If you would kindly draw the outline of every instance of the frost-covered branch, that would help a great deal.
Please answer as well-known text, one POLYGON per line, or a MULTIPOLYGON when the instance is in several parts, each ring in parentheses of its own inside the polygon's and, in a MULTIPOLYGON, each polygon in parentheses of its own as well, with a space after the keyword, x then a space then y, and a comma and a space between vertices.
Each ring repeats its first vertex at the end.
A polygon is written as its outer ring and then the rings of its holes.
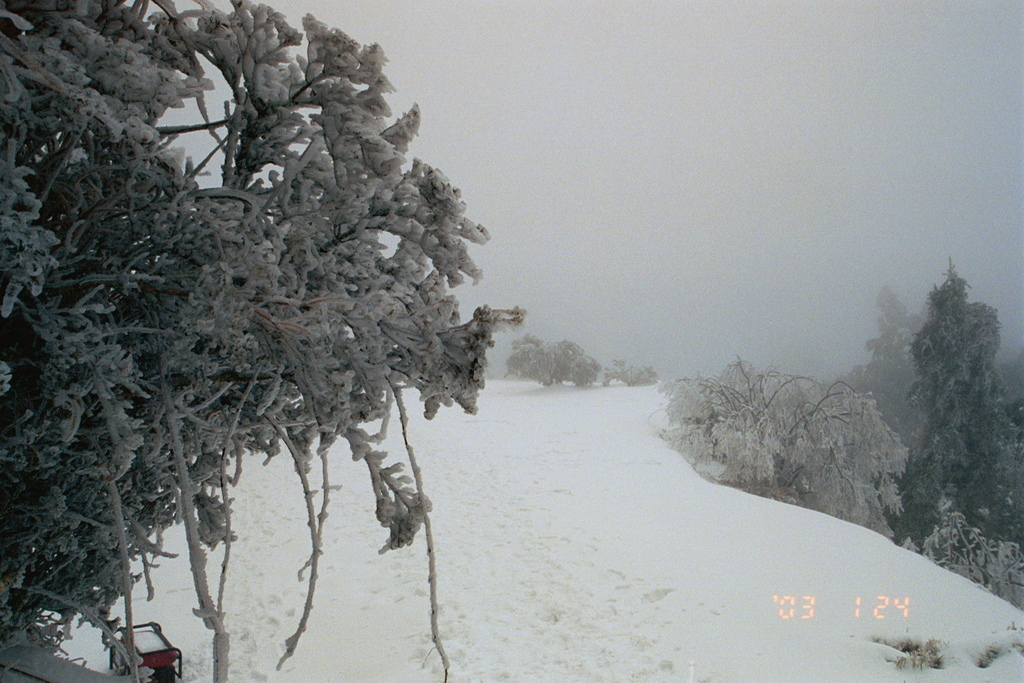
POLYGON ((310 571, 307 587, 307 594, 300 620, 295 632, 286 639, 284 652, 278 662, 276 669, 280 670, 286 660, 292 656, 302 635, 305 631, 314 602, 315 591, 318 577, 319 559, 322 554, 322 542, 323 526, 326 516, 329 489, 327 481, 326 458, 321 458, 324 464, 322 493, 323 497, 321 511, 318 517, 313 502, 313 493, 308 476, 305 452, 296 446, 285 429, 272 422, 275 429, 287 448, 293 459, 294 468, 301 484, 307 515, 307 524, 310 533, 311 553, 297 574, 300 581, 303 573, 307 567, 310 571))
POLYGON ((985 587, 993 593, 1020 608, 1024 608, 1024 552, 1017 543, 986 538, 980 530, 970 525, 963 514, 948 510, 949 501, 945 501, 946 508, 942 520, 925 540, 921 552, 932 561, 985 587))
POLYGON ((439 608, 437 589, 436 555, 429 512, 430 505, 423 492, 422 474, 409 439, 408 426, 408 417, 402 397, 400 388, 391 387, 399 412, 402 429, 403 439, 413 474, 418 498, 424 502, 425 510, 423 520, 428 560, 428 579, 431 613, 430 621, 431 625, 432 640, 442 661, 445 682, 447 682, 450 666, 450 662, 443 645, 438 624, 439 608))
POLYGON ((117 482, 107 478, 106 482, 113 514, 121 562, 122 574, 122 588, 124 596, 125 622, 124 641, 126 650, 134 654, 126 659, 128 663, 130 675, 134 683, 140 683, 137 657, 135 656, 133 604, 132 595, 131 563, 127 538, 125 532, 126 521, 124 517, 120 494, 117 488, 117 482))
POLYGON ((195 615, 202 619, 207 628, 213 631, 213 658, 215 683, 226 683, 228 676, 229 636, 224 623, 223 612, 219 610, 211 595, 206 568, 207 558, 202 542, 195 499, 199 492, 198 487, 190 475, 181 434, 181 418, 172 401, 169 390, 165 388, 165 415, 171 451, 178 483, 178 494, 179 513, 184 525, 194 586, 199 605, 195 615))

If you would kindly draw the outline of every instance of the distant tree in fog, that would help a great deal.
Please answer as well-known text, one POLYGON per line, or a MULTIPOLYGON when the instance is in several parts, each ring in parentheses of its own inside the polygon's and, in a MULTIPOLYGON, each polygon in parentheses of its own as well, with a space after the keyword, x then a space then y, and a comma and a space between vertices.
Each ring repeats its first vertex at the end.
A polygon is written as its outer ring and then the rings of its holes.
POLYGON ((913 441, 921 422, 921 411, 910 401, 909 392, 916 376, 911 351, 911 346, 914 336, 923 323, 923 315, 911 314, 891 289, 884 286, 876 300, 879 311, 878 322, 878 337, 866 342, 866 347, 871 353, 871 360, 866 364, 855 368, 844 380, 860 393, 870 394, 875 400, 879 411, 888 425, 899 434, 903 442, 909 446, 913 441))
POLYGON ((640 367, 628 365, 622 360, 613 360, 612 367, 604 370, 603 386, 609 386, 614 380, 632 387, 656 384, 658 380, 658 375, 654 369, 649 366, 640 367))
POLYGON ((1024 351, 1022 351, 1011 359, 1003 361, 1000 365, 1000 374, 1007 390, 1006 397, 1006 412, 1016 431, 1016 438, 1018 452, 1024 452, 1024 351))
POLYGON ((1024 399, 1024 350, 1020 350, 1017 354, 1005 358, 999 364, 999 371, 1007 392, 1007 398, 1011 400, 1017 400, 1024 399))
POLYGON ((772 370, 760 372, 747 363, 737 360, 717 378, 699 377, 676 380, 663 386, 669 397, 667 412, 671 426, 666 435, 667 440, 696 461, 719 467, 716 476, 720 481, 757 494, 802 505, 861 525, 892 536, 883 513, 900 510, 900 500, 894 479, 902 472, 908 455, 897 434, 885 424, 873 400, 841 382, 825 385, 809 378, 788 375, 772 370))
POLYGON ((507 361, 507 374, 537 381, 546 386, 568 382, 578 386, 588 386, 596 381, 601 370, 600 364, 594 359, 586 354, 578 344, 565 340, 554 343, 547 343, 530 334, 514 341, 512 345, 512 351, 507 361))

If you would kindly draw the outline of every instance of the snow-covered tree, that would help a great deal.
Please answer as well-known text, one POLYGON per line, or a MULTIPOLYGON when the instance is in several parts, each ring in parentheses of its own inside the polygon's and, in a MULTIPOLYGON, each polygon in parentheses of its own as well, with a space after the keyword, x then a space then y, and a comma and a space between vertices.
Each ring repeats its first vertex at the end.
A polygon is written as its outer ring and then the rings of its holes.
POLYGON ((1024 553, 1017 543, 986 538, 980 530, 968 524, 963 514, 945 508, 940 513, 940 521, 923 543, 921 552, 937 564, 982 585, 993 593, 1020 608, 1024 608, 1024 553))
POLYGON ((897 534, 920 543, 940 521, 940 506, 949 505, 952 511, 963 514, 967 523, 991 539, 1024 543, 1024 487, 1021 483, 1022 460, 1016 433, 1004 404, 1004 392, 994 360, 1000 344, 997 311, 984 303, 968 301, 968 284, 951 265, 944 282, 933 289, 928 298, 926 321, 913 340, 912 351, 917 377, 911 393, 924 415, 923 427, 912 451, 902 483, 905 510, 896 523, 897 534))
POLYGON ((604 370, 603 386, 607 386, 614 382, 620 382, 628 386, 644 386, 658 383, 658 373, 648 365, 640 367, 628 365, 622 360, 614 360, 611 367, 604 370))
POLYGON ((307 16, 300 33, 270 8, 235 0, 225 12, 206 2, 179 12, 171 0, 5 0, 0 12, 0 644, 29 634, 38 641, 57 642, 59 626, 78 613, 105 627, 108 609, 161 552, 161 532, 180 521, 185 528, 198 599, 197 613, 214 633, 215 678, 226 679, 228 644, 222 609, 206 567, 206 549, 231 540, 229 492, 251 454, 294 459, 297 495, 307 500, 311 541, 308 603, 286 652, 293 651, 311 604, 329 495, 328 449, 340 438, 366 470, 378 518, 390 530, 385 549, 408 545, 431 507, 423 492, 376 448, 391 408, 403 388, 418 392, 429 418, 444 404, 474 410, 493 329, 521 314, 480 308, 465 322, 449 289, 481 274, 467 254, 467 244, 487 241, 487 231, 464 217, 459 191, 436 169, 404 156, 420 122, 418 109, 391 120, 381 48, 363 45, 307 16), (183 126, 162 123, 168 109, 186 107, 197 119, 183 126), (224 84, 227 101, 207 102, 213 79, 224 84), (185 158, 180 148, 186 136, 191 150, 208 143, 199 158, 185 158), (310 491, 313 466, 323 487, 310 491))
POLYGON ((759 494, 800 504, 891 535, 883 513, 900 509, 900 498, 894 481, 904 468, 907 453, 898 436, 884 423, 872 399, 839 382, 826 385, 804 377, 788 375, 772 370, 761 372, 741 360, 730 364, 718 378, 699 377, 676 380, 663 385, 669 399, 667 410, 670 426, 666 440, 699 463, 714 463, 719 469, 718 480, 759 494))
POLYGON ((588 356, 578 344, 565 340, 554 343, 547 343, 532 335, 526 335, 512 342, 512 351, 507 360, 507 374, 540 382, 544 386, 569 382, 577 386, 588 386, 596 381, 601 370, 600 364, 594 359, 588 356))

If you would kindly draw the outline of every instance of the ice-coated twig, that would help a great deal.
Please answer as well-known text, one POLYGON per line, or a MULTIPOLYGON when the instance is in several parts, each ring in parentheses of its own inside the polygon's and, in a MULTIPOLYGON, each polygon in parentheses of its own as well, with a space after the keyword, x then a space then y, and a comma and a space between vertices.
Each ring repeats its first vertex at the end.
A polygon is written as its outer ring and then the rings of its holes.
POLYGON ((447 682, 450 667, 450 663, 442 642, 439 630, 438 619, 439 608, 437 594, 436 555, 434 545, 429 512, 424 498, 422 476, 409 439, 408 430, 408 418, 400 388, 396 388, 392 383, 391 387, 399 413, 403 437, 415 483, 418 497, 424 507, 423 523, 426 541, 428 560, 428 578, 431 613, 431 630, 433 642, 441 658, 444 671, 444 681, 447 682))
MULTIPOLYGON (((230 502, 228 494, 229 484, 233 483, 227 472, 227 465, 228 451, 238 426, 243 408, 249 397, 261 371, 257 370, 247 385, 246 389, 240 401, 232 423, 224 438, 224 446, 221 454, 220 465, 220 486, 224 517, 224 554, 222 560, 217 599, 217 612, 223 612, 224 598, 233 538, 230 502)), ((241 461, 241 453, 236 453, 236 460, 241 461)))
POLYGON ((294 654, 298 643, 307 626, 313 603, 318 575, 319 558, 322 553, 322 539, 323 521, 326 517, 327 497, 328 493, 327 486, 326 454, 321 454, 324 470, 323 499, 319 521, 313 503, 313 494, 305 468, 305 463, 302 457, 303 451, 294 443, 285 429, 269 418, 267 419, 274 428, 292 456, 296 472, 301 482, 307 513, 307 524, 310 530, 311 544, 311 554, 299 572, 300 581, 303 571, 308 567, 310 571, 307 594, 300 620, 295 632, 285 640, 285 650, 277 664, 277 670, 281 670, 284 662, 294 654))
POLYGON ((213 683, 227 683, 230 646, 229 634, 224 625, 223 613, 219 611, 211 596, 206 567, 207 556, 202 546, 195 503, 197 486, 191 477, 185 455, 180 429, 181 416, 172 402, 169 388, 165 382, 164 391, 165 414, 178 484, 178 503, 186 534, 190 565, 199 606, 195 613, 213 633, 213 683))
POLYGON ((125 529, 125 521, 120 494, 117 488, 117 483, 112 479, 105 479, 114 518, 114 525, 117 538, 121 561, 123 592, 124 590, 125 630, 124 643, 129 654, 126 658, 131 676, 134 683, 140 683, 137 658, 135 654, 132 591, 131 566, 125 529))

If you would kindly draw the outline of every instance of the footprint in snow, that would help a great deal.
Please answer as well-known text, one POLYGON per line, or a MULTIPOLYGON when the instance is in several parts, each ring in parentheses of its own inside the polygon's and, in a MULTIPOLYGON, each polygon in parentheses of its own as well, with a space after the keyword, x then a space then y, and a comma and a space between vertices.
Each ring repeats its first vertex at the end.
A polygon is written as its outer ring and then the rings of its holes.
POLYGON ((671 588, 662 588, 646 593, 642 596, 642 600, 645 602, 651 603, 659 601, 665 598, 669 594, 675 590, 671 588))

